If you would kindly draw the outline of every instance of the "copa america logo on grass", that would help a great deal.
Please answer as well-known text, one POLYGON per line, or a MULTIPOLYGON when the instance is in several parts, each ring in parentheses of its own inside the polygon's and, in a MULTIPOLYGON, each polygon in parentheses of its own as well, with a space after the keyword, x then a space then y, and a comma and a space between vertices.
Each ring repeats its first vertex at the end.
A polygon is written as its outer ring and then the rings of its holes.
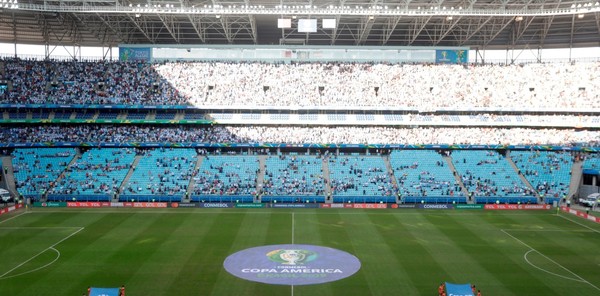
POLYGON ((297 264, 301 265, 307 262, 313 261, 317 258, 317 254, 314 252, 306 250, 295 250, 283 249, 279 249, 268 253, 267 255, 270 260, 276 262, 287 265, 297 265, 297 264))
POLYGON ((324 283, 339 280, 351 276, 359 270, 361 265, 359 259, 346 252, 331 248, 311 245, 273 245, 256 247, 243 250, 228 256, 224 262, 224 268, 234 276, 247 280, 271 284, 288 285, 306 285, 324 283))

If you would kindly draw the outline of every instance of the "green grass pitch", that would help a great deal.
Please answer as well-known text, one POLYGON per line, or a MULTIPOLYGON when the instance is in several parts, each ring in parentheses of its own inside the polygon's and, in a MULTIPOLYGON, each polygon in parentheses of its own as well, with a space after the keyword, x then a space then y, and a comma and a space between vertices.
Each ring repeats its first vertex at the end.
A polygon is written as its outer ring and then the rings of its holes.
POLYGON ((574 216, 548 211, 517 212, 513 211, 362 210, 342 209, 187 209, 141 210, 125 209, 61 210, 36 208, 28 212, 0 217, 0 295, 82 295, 88 286, 109 287, 127 286, 127 295, 395 295, 437 295, 437 287, 441 282, 472 283, 482 290, 483 295, 600 295, 600 226, 574 216), (330 247, 348 252, 360 258, 362 268, 351 277, 330 283, 292 287, 251 282, 234 277, 224 270, 223 261, 230 254, 251 247, 274 244, 288 244, 292 242, 330 247))

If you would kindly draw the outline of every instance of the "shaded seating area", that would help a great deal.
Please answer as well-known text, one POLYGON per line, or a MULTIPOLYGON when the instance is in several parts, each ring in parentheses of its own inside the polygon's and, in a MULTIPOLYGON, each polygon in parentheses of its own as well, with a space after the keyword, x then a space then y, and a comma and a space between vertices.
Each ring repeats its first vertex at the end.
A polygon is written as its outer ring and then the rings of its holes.
POLYGON ((394 172, 398 186, 398 190, 399 196, 402 202, 411 203, 417 202, 448 203, 465 203, 467 200, 460 186, 456 180, 441 154, 436 151, 430 150, 396 150, 390 153, 390 163, 394 172))
POLYGON ((569 192, 569 188, 571 179, 571 170, 573 163, 573 156, 568 152, 540 151, 511 151, 510 156, 521 172, 538 193, 545 203, 551 204, 555 201, 559 203, 562 198, 566 198, 569 192))
POLYGON ((135 151, 131 148, 109 148, 103 149, 97 148, 93 148, 84 152, 78 160, 67 168, 63 178, 54 186, 48 195, 48 201, 72 200, 89 201, 110 201, 130 169, 135 156, 135 151))
POLYGON ((259 168, 258 158, 256 156, 240 155, 206 155, 194 178, 194 185, 191 195, 191 200, 197 202, 252 202, 253 198, 256 193, 256 181, 259 168))
POLYGON ((355 155, 342 155, 329 157, 329 167, 333 202, 396 202, 396 190, 392 183, 391 177, 388 173, 383 158, 379 156, 355 155))
POLYGON ((497 202, 504 203, 537 203, 537 198, 535 192, 526 186, 512 166, 508 162, 505 157, 496 151, 488 150, 454 150, 452 154, 453 163, 457 172, 461 177, 464 185, 477 203, 493 203, 497 202))
POLYGON ((12 153, 12 163, 16 188, 19 194, 26 198, 31 198, 36 201, 41 199, 49 190, 54 184, 59 177, 65 170, 68 164, 76 154, 75 148, 17 148, 12 153))
POLYGON ((119 201, 181 201, 185 194, 193 174, 193 170, 196 162, 196 151, 192 149, 180 148, 182 149, 164 148, 154 149, 140 150, 139 153, 142 157, 133 172, 119 197, 119 201))
POLYGON ((265 167, 265 174, 262 186, 261 202, 300 202, 304 203, 309 202, 324 202, 324 188, 323 161, 320 157, 307 155, 269 155, 266 160, 265 167))

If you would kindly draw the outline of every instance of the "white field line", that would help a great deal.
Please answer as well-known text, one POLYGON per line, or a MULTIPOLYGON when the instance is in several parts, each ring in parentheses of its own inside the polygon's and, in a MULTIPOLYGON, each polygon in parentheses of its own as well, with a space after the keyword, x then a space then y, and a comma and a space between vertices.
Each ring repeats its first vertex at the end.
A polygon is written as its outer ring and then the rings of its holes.
POLYGON ((45 252, 50 249, 52 249, 57 245, 78 233, 84 229, 86 228, 82 227, 79 227, 79 229, 56 243, 38 253, 27 260, 21 263, 20 264, 1 275, 0 276, 0 280, 3 279, 8 274, 15 270, 34 259, 45 252))
POLYGON ((29 213, 30 212, 24 212, 19 214, 4 220, 0 221, 0 225, 2 223, 4 223, 11 220, 21 216, 22 215, 29 213))
POLYGON ((48 263, 45 265, 39 267, 32 270, 26 271, 21 273, 3 277, 0 277, 0 280, 7 279, 30 273, 40 270, 49 266, 56 262, 59 258, 60 258, 61 254, 58 250, 52 247, 51 247, 48 249, 55 251, 57 254, 56 258, 52 261, 48 263))
POLYGON ((590 233, 594 231, 592 230, 579 230, 559 229, 506 229, 507 231, 516 232, 561 232, 580 233, 590 233))
POLYGON ((294 244, 295 228, 295 215, 293 211, 292 213, 292 240, 291 240, 293 245, 294 244))
MULTIPOLYGON (((292 245, 294 244, 295 228, 295 212, 292 212, 291 218, 292 220, 292 245)), ((291 296, 294 296, 294 285, 291 285, 291 296)))
POLYGON ((557 216, 562 218, 579 225, 592 231, 598 233, 600 233, 600 231, 597 230, 586 225, 571 219, 566 217, 567 216, 561 215, 557 215, 557 216))
POLYGON ((583 280, 577 278, 573 278, 566 276, 561 275, 551 272, 536 265, 529 261, 527 256, 532 252, 537 252, 539 255, 540 253, 535 250, 532 249, 527 252, 523 256, 526 262, 530 265, 542 271, 553 275, 559 277, 566 279, 585 283, 585 281, 581 281, 583 280))
POLYGON ((83 227, 79 227, 73 226, 74 227, 64 226, 58 226, 42 227, 30 226, 32 227, 26 226, 22 226, 24 227, 0 227, 0 230, 9 229, 79 229, 83 227))
MULTIPOLYGON (((521 240, 510 234, 507 230, 501 229, 502 232, 509 236, 523 245, 530 249, 524 256, 527 263, 536 268, 542 269, 532 264, 527 260, 526 255, 532 251, 535 251, 543 257, 576 277, 579 281, 587 284, 599 291, 600 291, 600 288, 586 280, 572 271, 568 269, 554 260, 545 255, 534 248, 530 246, 521 240)), ((574 280, 577 280, 572 278, 561 276, 546 270, 544 270, 545 272, 556 275, 563 278, 574 280)), ((508 230, 511 231, 513 230, 508 230)))

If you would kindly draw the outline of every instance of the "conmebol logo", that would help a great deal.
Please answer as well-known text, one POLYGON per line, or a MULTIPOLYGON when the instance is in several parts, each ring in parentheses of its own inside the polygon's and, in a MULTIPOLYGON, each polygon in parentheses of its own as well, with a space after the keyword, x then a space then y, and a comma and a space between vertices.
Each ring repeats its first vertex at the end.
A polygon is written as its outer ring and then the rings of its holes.
POLYGON ((202 207, 207 208, 229 208, 230 206, 228 204, 224 203, 204 203, 202 207))

